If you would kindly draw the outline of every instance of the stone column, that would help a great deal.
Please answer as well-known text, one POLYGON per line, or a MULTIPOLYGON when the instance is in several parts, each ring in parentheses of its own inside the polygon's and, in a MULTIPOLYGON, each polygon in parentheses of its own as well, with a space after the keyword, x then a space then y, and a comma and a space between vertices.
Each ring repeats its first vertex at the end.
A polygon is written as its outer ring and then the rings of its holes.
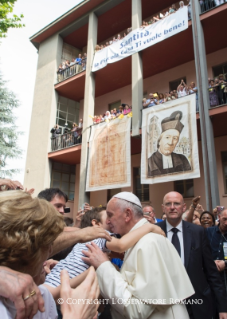
POLYGON ((212 211, 213 207, 215 207, 220 204, 219 194, 217 174, 217 169, 215 151, 213 129, 212 123, 209 114, 209 110, 210 104, 208 90, 208 80, 207 69, 206 54, 204 38, 203 29, 200 19, 200 8, 199 1, 191 1, 192 11, 192 24, 193 38, 196 72, 198 92, 199 92, 199 109, 200 117, 201 135, 201 139, 203 158, 204 176, 206 199, 206 207, 208 211, 212 211))
POLYGON ((51 167, 47 155, 51 148, 51 137, 50 130, 56 123, 56 114, 58 98, 58 95, 54 88, 54 85, 57 81, 57 70, 61 60, 63 41, 61 37, 57 34, 52 36, 40 44, 35 85, 29 137, 27 153, 24 182, 25 187, 30 188, 35 188, 35 195, 45 188, 50 187, 51 167))
POLYGON ((84 203, 90 201, 90 192, 85 192, 86 186, 86 178, 88 158, 88 144, 90 133, 90 128, 89 126, 93 124, 92 120, 88 115, 94 115, 95 94, 95 74, 91 71, 94 54, 94 50, 97 43, 97 31, 98 21, 97 16, 92 11, 89 16, 88 36, 87 51, 87 57, 86 76, 85 83, 84 102, 83 129, 82 142, 81 153, 80 176, 79 204, 79 208, 84 203))
MULTIPOLYGON (((143 95, 143 71, 142 56, 142 52, 140 52, 132 55, 132 105, 133 109, 132 128, 132 136, 139 136, 139 130, 141 126, 141 122, 142 114, 141 112, 143 95)), ((132 28, 133 30, 140 27, 142 24, 142 7, 141 0, 132 0, 132 28)))

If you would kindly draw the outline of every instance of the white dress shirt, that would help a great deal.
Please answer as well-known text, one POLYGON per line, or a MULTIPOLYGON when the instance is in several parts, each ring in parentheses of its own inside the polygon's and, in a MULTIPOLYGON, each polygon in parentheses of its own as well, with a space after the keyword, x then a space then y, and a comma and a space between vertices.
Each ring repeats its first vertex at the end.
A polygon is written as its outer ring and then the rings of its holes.
POLYGON ((181 250, 181 258, 183 265, 184 263, 184 247, 183 234, 182 221, 176 226, 178 227, 173 227, 166 219, 166 227, 167 233, 167 237, 170 241, 171 243, 172 241, 173 232, 171 230, 172 228, 176 228, 180 231, 177 232, 177 235, 179 239, 181 250))
POLYGON ((167 156, 162 154, 158 148, 158 152, 162 155, 163 167, 163 169, 173 168, 173 166, 171 154, 167 156))
POLYGON ((163 169, 173 168, 172 158, 171 155, 166 156, 162 154, 163 165, 163 169))

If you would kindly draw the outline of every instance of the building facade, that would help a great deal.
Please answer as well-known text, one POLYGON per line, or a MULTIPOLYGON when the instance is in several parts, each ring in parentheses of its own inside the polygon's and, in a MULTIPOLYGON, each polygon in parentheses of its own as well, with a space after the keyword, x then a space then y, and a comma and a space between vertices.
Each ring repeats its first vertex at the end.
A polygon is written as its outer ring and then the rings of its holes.
MULTIPOLYGON (((85 188, 90 127, 93 123, 90 116, 101 114, 123 103, 133 105, 133 112, 131 138, 131 187, 122 190, 131 191, 138 195, 142 202, 151 202, 156 209, 157 216, 161 216, 161 205, 164 194, 172 190, 180 191, 183 195, 188 205, 193 197, 200 195, 203 207, 210 210, 217 205, 227 206, 227 112, 226 96, 214 107, 210 107, 210 92, 208 88, 208 78, 212 79, 227 73, 227 40, 224 34, 227 3, 216 6, 215 0, 206 2, 206 7, 194 0, 188 1, 184 0, 185 5, 189 5, 189 25, 188 29, 144 50, 95 72, 91 71, 96 44, 103 45, 118 35, 126 33, 128 28, 136 29, 141 26, 143 20, 148 21, 154 16, 169 10, 173 3, 168 0, 159 1, 139 0, 86 0, 31 37, 31 42, 38 50, 39 54, 25 173, 25 186, 29 188, 34 187, 37 193, 46 187, 59 187, 69 195, 69 205, 74 215, 85 201, 94 206, 107 203, 108 199, 121 189, 85 193, 85 188), (197 127, 201 177, 197 179, 151 185, 140 185, 142 99, 153 92, 168 92, 175 89, 183 78, 187 83, 194 82, 198 88, 199 110, 197 114, 197 127), (56 123, 61 127, 71 126, 73 122, 77 123, 83 118, 82 143, 73 144, 71 135, 62 134, 53 148, 50 131, 56 123), (67 60, 71 60, 87 52, 86 70, 73 66, 57 75, 58 66, 67 60)), ((190 153, 190 146, 187 140, 181 140, 177 147, 182 154, 190 153)), ((154 131, 154 140, 157 128, 155 123, 150 123, 154 131)), ((156 146, 150 139, 151 148, 156 146)))

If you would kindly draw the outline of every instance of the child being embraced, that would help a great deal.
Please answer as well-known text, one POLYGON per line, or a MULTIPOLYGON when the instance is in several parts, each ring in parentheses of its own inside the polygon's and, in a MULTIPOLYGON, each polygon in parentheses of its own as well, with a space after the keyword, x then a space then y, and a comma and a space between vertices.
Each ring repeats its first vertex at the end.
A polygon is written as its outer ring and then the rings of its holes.
MULTIPOLYGON (((77 243, 67 257, 59 262, 51 271, 51 273, 46 276, 45 285, 47 285, 49 290, 51 291, 51 287, 58 287, 61 283, 60 278, 60 274, 63 269, 67 270, 70 278, 77 276, 85 271, 89 268, 89 265, 85 263, 82 259, 83 255, 82 250, 88 250, 86 243, 77 243)), ((165 235, 161 228, 152 224, 148 223, 126 234, 120 239, 114 237, 116 234, 110 233, 113 239, 109 242, 102 238, 95 239, 94 241, 102 251, 107 252, 113 251, 115 252, 122 253, 124 252, 133 246, 145 235, 150 232, 153 232, 161 235, 165 235)), ((108 226, 106 223, 106 207, 98 207, 86 212, 83 216, 81 220, 81 229, 89 226, 97 226, 102 227, 108 231, 108 226)))

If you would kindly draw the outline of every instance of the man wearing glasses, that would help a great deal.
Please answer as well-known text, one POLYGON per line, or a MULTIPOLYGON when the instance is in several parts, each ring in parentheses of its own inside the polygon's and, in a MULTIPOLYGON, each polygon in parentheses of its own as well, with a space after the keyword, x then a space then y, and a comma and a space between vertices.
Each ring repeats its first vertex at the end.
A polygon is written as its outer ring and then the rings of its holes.
POLYGON ((227 319, 227 299, 225 290, 219 273, 213 260, 210 245, 206 234, 206 230, 202 227, 182 220, 182 214, 185 212, 186 208, 182 195, 176 192, 169 192, 164 197, 162 206, 163 211, 166 215, 166 220, 156 224, 161 227, 178 252, 185 267, 194 289, 195 293, 191 298, 187 299, 187 308, 190 319, 199 319, 204 318, 208 319, 217 318, 214 316, 215 310, 215 306, 217 306, 219 315, 219 319, 227 319), (195 303, 200 299, 200 302, 195 303))

